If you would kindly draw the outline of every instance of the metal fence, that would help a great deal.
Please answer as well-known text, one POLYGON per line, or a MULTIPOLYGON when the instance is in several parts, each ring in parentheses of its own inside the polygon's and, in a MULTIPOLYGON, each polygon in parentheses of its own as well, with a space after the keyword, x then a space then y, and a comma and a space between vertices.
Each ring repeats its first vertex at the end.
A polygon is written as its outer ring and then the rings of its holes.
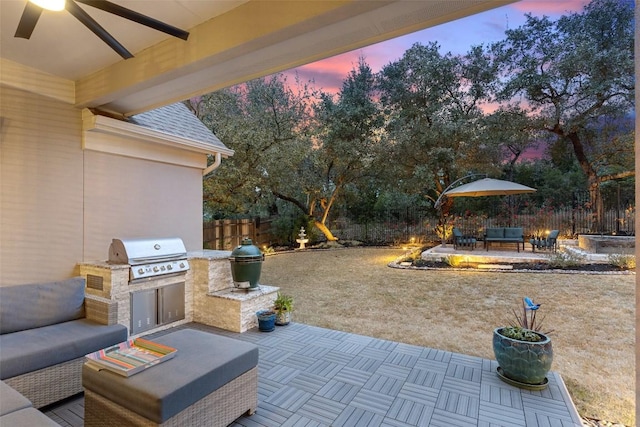
MULTIPOLYGON (((550 230, 558 229, 562 237, 575 237, 579 234, 602 234, 635 235, 635 209, 629 209, 622 211, 613 209, 605 212, 601 230, 593 230, 594 219, 592 211, 567 207, 544 212, 506 216, 496 212, 492 215, 466 215, 450 217, 448 223, 450 227, 458 227, 466 234, 482 236, 486 228, 504 226, 523 227, 525 236, 544 234, 550 230)), ((438 241, 439 237, 436 231, 438 219, 418 211, 390 212, 386 219, 375 223, 357 224, 345 219, 336 220, 330 228, 340 239, 361 241, 372 244, 387 244, 405 242, 438 241)))
MULTIPOLYGON (((635 209, 611 209, 605 212, 602 230, 593 230, 593 213, 587 209, 566 207, 551 211, 505 216, 498 212, 491 215, 473 215, 453 216, 449 222, 450 226, 460 228, 464 233, 481 237, 487 227, 513 226, 523 227, 525 236, 545 234, 549 230, 559 230, 562 237, 575 237, 579 234, 602 234, 635 235, 635 209)), ((440 240, 435 230, 439 220, 423 210, 409 208, 385 212, 377 222, 358 223, 344 217, 331 221, 328 225, 333 234, 341 240, 355 240, 372 245, 384 245, 414 242, 418 243, 440 240)), ((204 247, 210 249, 230 250, 240 243, 243 237, 250 237, 257 246, 289 245, 294 244, 294 240, 288 242, 280 241, 271 228, 273 218, 261 219, 220 220, 204 223, 204 247)))

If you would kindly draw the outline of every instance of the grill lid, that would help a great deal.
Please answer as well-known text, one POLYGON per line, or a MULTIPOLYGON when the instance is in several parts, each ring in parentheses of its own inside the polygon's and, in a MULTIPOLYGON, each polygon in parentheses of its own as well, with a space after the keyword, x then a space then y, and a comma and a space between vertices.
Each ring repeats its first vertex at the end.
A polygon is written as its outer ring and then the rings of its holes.
POLYGON ((164 261, 180 259, 185 259, 187 256, 186 249, 181 238, 157 238, 155 239, 113 239, 109 249, 109 255, 108 262, 115 263, 135 265, 164 261))

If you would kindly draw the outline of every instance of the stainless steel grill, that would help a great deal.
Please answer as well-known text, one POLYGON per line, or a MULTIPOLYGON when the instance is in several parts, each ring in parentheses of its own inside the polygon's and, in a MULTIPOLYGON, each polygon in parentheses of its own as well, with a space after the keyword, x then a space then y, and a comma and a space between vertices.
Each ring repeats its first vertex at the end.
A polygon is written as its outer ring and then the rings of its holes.
POLYGON ((185 272, 189 269, 186 250, 183 241, 179 238, 159 238, 155 239, 113 239, 109 249, 108 262, 116 264, 130 264, 130 280, 135 280, 185 272))

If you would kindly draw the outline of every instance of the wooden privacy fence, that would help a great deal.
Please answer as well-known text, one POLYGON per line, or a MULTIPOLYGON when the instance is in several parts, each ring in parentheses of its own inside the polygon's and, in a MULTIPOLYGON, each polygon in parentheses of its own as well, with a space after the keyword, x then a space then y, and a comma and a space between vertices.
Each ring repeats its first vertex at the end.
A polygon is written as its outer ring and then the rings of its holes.
POLYGON ((256 246, 270 245, 270 235, 271 219, 238 219, 218 220, 208 221, 203 224, 203 241, 205 249, 224 250, 232 250, 241 243, 243 238, 250 238, 256 246))

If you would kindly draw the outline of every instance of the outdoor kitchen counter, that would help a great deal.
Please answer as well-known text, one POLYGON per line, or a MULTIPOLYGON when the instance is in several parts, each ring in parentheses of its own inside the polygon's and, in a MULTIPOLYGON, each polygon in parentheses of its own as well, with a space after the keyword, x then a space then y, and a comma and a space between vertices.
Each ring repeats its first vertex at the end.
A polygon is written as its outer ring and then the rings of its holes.
POLYGON ((187 259, 199 259, 212 260, 223 259, 228 260, 231 254, 231 251, 221 250, 208 250, 204 250, 192 251, 187 252, 187 259))
POLYGON ((191 270, 188 275, 193 284, 193 321, 235 332, 244 332, 257 326, 256 312, 263 309, 271 308, 280 288, 260 284, 258 289, 249 291, 235 288, 231 272, 230 251, 210 250, 188 252, 188 259, 191 266, 191 270))

